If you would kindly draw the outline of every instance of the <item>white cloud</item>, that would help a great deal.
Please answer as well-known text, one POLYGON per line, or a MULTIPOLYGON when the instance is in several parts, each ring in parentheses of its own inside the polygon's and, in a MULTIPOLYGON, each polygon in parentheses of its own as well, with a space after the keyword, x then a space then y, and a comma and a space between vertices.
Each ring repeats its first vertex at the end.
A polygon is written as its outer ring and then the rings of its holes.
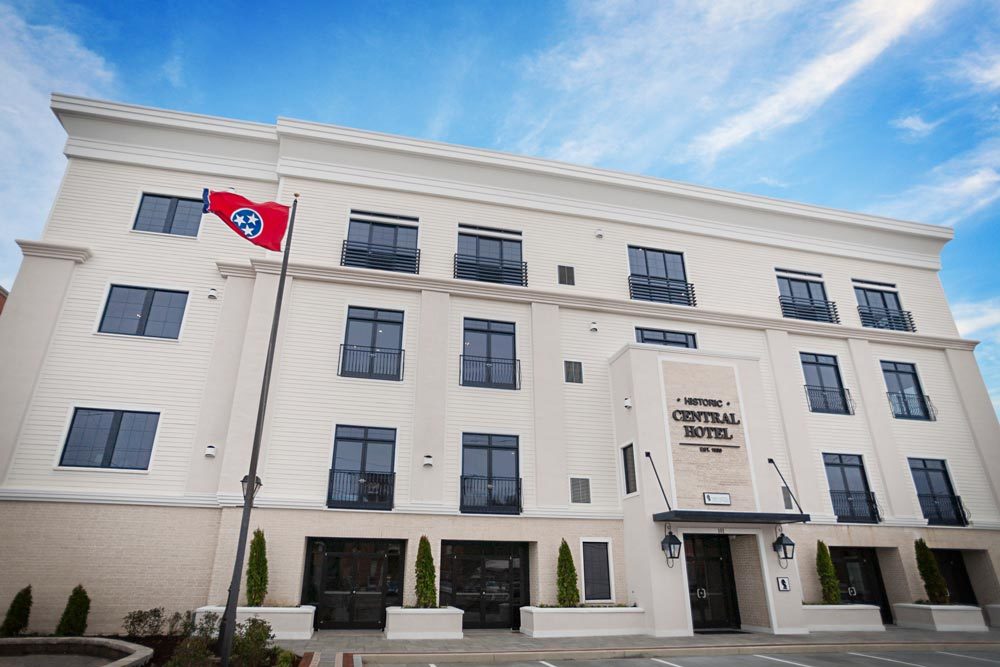
POLYGON ((1000 416, 1000 298, 992 298, 979 301, 967 301, 954 304, 951 308, 959 330, 962 336, 981 339, 981 343, 977 348, 976 353, 984 378, 990 390, 990 396, 996 411, 1000 416))
POLYGON ((956 73, 958 78, 972 84, 976 88, 985 92, 994 92, 1000 89, 1000 52, 982 52, 969 54, 959 62, 956 73))
POLYGON ((919 114, 915 114, 895 119, 890 123, 892 126, 903 131, 908 138, 913 139, 920 139, 926 137, 939 125, 943 122, 943 118, 932 122, 925 121, 919 114))
POLYGON ((755 182, 764 185, 771 187, 780 188, 787 188, 791 185, 789 183, 767 176, 759 176, 755 182))
POLYGON ((164 63, 161 68, 162 73, 164 77, 174 88, 179 88, 184 84, 183 59, 180 53, 176 49, 164 63))
POLYGON ((10 287, 20 262, 20 251, 14 243, 16 237, 38 238, 64 169, 65 160, 61 153, 65 134, 48 107, 50 92, 55 91, 94 96, 113 95, 115 76, 103 58, 85 47, 75 34, 54 26, 29 24, 11 7, 0 4, 0 76, 4 89, 0 110, 0 199, 4 204, 4 217, 0 222, 0 284, 10 287))

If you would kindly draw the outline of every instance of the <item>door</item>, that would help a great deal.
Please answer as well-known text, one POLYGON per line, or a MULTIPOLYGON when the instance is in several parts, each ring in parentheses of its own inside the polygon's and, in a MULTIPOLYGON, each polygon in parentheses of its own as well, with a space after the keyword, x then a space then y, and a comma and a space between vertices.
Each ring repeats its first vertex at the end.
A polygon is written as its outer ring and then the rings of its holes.
POLYGON ((830 547, 830 552, 840 585, 842 601, 847 603, 876 605, 880 607, 883 623, 889 624, 893 622, 891 610, 884 587, 880 571, 876 550, 872 548, 858 548, 830 547))
POLYGON ((726 535, 684 535, 684 544, 693 628, 698 631, 740 629, 740 621, 729 541, 726 535))
POLYGON ((931 549, 938 564, 940 572, 946 583, 949 595, 949 602, 953 604, 978 605, 977 600, 964 561, 962 550, 946 549, 931 549))
POLYGON ((357 628, 383 628, 386 607, 400 605, 402 601, 403 543, 398 541, 372 540, 352 540, 309 538, 303 602, 317 606, 315 626, 320 629, 357 628))
POLYGON ((464 610, 463 628, 508 628, 515 629, 520 627, 519 608, 529 603, 527 590, 527 546, 522 543, 496 542, 443 542, 442 544, 441 602, 464 610))

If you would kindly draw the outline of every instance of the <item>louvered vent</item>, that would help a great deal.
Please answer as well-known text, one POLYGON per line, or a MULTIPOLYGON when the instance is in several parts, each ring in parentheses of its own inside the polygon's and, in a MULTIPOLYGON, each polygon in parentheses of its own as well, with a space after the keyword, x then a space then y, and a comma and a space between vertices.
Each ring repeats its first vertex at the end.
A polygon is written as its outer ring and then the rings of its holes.
POLYGON ((589 478, 571 478, 571 503, 582 503, 587 504, 591 503, 590 482, 589 478))

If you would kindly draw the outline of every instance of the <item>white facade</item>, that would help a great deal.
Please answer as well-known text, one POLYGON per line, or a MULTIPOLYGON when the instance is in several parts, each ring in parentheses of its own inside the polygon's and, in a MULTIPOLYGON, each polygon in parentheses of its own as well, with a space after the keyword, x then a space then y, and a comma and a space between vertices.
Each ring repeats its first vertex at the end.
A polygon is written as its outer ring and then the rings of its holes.
MULTIPOLYGON (((665 528, 650 517, 666 508, 644 451, 650 451, 673 509, 738 509, 690 504, 673 461, 665 399, 680 378, 663 369, 666 362, 735 368, 746 457, 727 479, 752 489, 745 512, 789 513, 771 457, 812 521, 785 529, 799 544, 789 594, 772 587, 779 573, 772 524, 670 524, 677 535, 728 532, 736 555, 748 534, 758 547, 763 619, 751 623, 753 592, 739 592, 742 626, 775 632, 808 630, 793 620, 803 602, 819 600, 812 561, 816 540, 878 554, 886 605, 924 598, 913 560, 912 540, 923 536, 933 548, 961 550, 979 605, 1000 602, 1000 429, 972 354, 975 342, 959 338, 938 278, 940 253, 952 230, 528 158, 285 119, 263 125, 55 95, 51 106, 68 133, 66 174, 40 241, 21 241, 25 259, 0 322, 0 526, 9 537, 0 544, 0 602, 28 583, 35 585, 40 629, 56 616, 72 584, 90 582, 97 626, 112 630, 124 612, 170 599, 178 608, 220 603, 227 584, 242 477, 246 473, 280 257, 244 242, 209 215, 194 238, 134 230, 143 194, 198 199, 202 189, 234 189, 254 202, 300 198, 261 459, 262 487, 253 519, 268 532, 275 601, 303 602, 308 538, 393 539, 405 543, 404 598, 410 603, 416 538, 427 533, 439 565, 445 540, 521 542, 526 550, 527 604, 555 602, 555 550, 565 537, 582 572, 583 541, 608 543, 611 602, 645 607, 646 631, 666 635, 692 632, 690 608, 654 609, 660 590, 687 591, 685 567, 667 568, 657 546, 665 528), (395 428, 392 511, 329 509, 327 499, 336 425, 395 428), (149 466, 141 470, 60 466, 76 408, 159 413, 149 466), (465 433, 516 435, 522 511, 514 517, 461 513, 462 438, 465 433), (405 358, 400 382, 338 375, 349 306, 402 311, 405 358), (342 266, 341 251, 353 210, 406 217, 418 228, 419 274, 342 266), (113 284, 182 291, 188 294, 179 336, 171 339, 102 333, 102 318, 113 284), (514 323, 521 382, 517 391, 461 385, 465 318, 514 323), (459 225, 517 232, 527 270, 527 286, 455 279, 453 266, 459 232, 499 235, 459 225), (629 245, 681 253, 695 306, 629 299, 629 245), (844 527, 832 503, 823 454, 859 455, 883 520, 872 526, 844 527), (972 517, 966 526, 928 527, 907 460, 944 459, 952 486, 972 517), (855 405, 853 415, 810 412, 799 352, 832 356, 855 405), (937 415, 934 421, 893 418, 880 361, 912 363, 937 415), (820 281, 839 311, 840 324, 782 317, 777 276, 820 281), (862 327, 854 287, 890 284, 917 326, 915 332, 862 327), (636 327, 695 334, 697 350, 636 343, 636 327), (199 574, 182 584, 148 581, 142 573, 159 555, 199 574), (634 442, 637 490, 626 495, 620 447, 634 442), (589 478, 590 503, 571 503, 570 478, 589 478), (563 360, 582 361, 583 384, 564 382, 563 360), (558 265, 575 267, 575 285, 558 284, 558 265), (180 527, 173 536, 156 529, 167 513, 180 527), (103 560, 102 549, 128 565, 103 560)), ((706 457, 705 470, 725 467, 706 457)))

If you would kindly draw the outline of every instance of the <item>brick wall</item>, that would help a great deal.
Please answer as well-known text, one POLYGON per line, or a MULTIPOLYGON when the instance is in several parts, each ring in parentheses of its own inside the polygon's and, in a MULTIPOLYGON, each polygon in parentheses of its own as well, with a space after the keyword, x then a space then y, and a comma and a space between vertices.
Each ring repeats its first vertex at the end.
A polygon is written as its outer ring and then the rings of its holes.
POLYGON ((752 626, 758 628, 767 628, 771 627, 760 559, 757 535, 738 535, 729 539, 741 622, 742 626, 752 626))

